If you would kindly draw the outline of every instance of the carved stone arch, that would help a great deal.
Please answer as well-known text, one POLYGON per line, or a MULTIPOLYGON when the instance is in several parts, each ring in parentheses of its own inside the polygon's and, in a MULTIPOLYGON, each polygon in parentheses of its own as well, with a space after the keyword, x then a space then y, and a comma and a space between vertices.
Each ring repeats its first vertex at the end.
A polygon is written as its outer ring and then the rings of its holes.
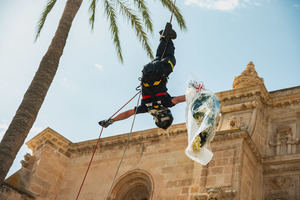
POLYGON ((132 170, 119 177, 114 185, 111 193, 109 196, 109 200, 151 200, 152 198, 154 186, 152 176, 147 172, 143 170, 132 170))

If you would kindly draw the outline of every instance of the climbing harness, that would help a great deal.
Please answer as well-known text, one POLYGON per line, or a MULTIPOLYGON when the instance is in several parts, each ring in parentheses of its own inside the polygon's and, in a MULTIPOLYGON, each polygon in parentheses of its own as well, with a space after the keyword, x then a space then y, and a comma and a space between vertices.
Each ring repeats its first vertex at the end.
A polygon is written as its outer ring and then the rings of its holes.
MULTIPOLYGON (((160 92, 162 93, 158 93, 154 95, 155 97, 160 96, 166 95, 168 93, 166 92, 160 92)), ((149 95, 146 96, 143 96, 142 99, 147 99, 153 97, 149 95)))
MULTIPOLYGON (((130 131, 128 135, 128 137, 126 145, 124 149, 122 157, 119 163, 112 182, 109 190, 106 196, 105 200, 107 200, 109 195, 111 191, 118 173, 121 165, 123 161, 125 154, 129 144, 130 139, 130 135, 132 132, 135 120, 136 119, 137 109, 135 109, 135 112, 133 120, 130 131)), ((95 146, 89 163, 83 179, 76 197, 76 200, 78 200, 80 194, 82 189, 88 173, 91 165, 98 146, 102 135, 103 129, 103 127, 102 127, 98 138, 95 146)), ((136 89, 138 92, 127 102, 108 119, 110 119, 116 115, 119 112, 130 102, 138 95, 139 95, 138 101, 137 102, 137 106, 138 106, 140 99, 141 95, 141 91, 140 87, 142 86, 137 86, 136 89)), ((174 2, 172 6, 172 10, 170 20, 170 25, 172 22, 174 11, 176 0, 174 0, 174 2)), ((168 42, 167 42, 166 46, 162 55, 161 58, 162 59, 164 55, 167 48, 168 42)), ((161 82, 156 82, 157 85, 161 84, 159 83, 161 82)), ((173 64, 171 63, 170 63, 172 67, 173 69, 173 64)), ((162 34, 163 35, 165 29, 162 34)))

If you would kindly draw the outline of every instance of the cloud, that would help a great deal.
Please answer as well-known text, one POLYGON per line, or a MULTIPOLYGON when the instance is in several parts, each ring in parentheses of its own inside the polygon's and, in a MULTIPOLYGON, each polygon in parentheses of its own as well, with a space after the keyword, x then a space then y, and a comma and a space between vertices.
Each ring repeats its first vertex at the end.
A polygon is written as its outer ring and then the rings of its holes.
POLYGON ((104 68, 103 67, 101 64, 94 64, 94 65, 100 72, 103 71, 104 68))
POLYGON ((234 9, 238 7, 239 5, 239 0, 186 0, 185 3, 187 5, 195 4, 196 5, 202 8, 217 10, 224 11, 229 11, 234 9))

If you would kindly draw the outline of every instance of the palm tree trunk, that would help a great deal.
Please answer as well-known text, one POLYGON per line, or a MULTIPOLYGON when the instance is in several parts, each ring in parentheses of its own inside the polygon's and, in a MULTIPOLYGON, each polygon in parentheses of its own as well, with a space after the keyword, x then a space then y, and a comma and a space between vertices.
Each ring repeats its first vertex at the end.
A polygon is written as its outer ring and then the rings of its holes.
POLYGON ((0 144, 0 186, 2 185, 7 174, 17 154, 34 123, 46 95, 56 73, 59 63, 60 58, 62 55, 72 23, 82 3, 82 0, 68 0, 54 37, 46 53, 42 59, 38 69, 28 89, 27 90, 19 107, 2 140, 0 144))

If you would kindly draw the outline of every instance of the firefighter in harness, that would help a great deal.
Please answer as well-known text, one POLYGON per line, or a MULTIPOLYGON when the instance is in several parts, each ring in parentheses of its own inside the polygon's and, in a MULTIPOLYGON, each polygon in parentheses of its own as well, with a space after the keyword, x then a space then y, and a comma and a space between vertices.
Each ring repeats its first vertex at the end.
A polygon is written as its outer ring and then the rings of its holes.
POLYGON ((171 112, 169 108, 177 104, 185 101, 185 95, 174 97, 172 97, 168 94, 166 85, 167 83, 169 74, 173 72, 174 67, 176 63, 174 52, 175 48, 172 40, 176 39, 177 35, 173 29, 171 24, 167 23, 164 30, 160 31, 161 38, 160 39, 160 43, 157 49, 156 58, 152 61, 144 66, 142 72, 141 82, 142 98, 141 103, 139 106, 121 113, 115 117, 105 120, 100 121, 99 125, 106 128, 114 122, 126 119, 135 114, 144 113, 148 112, 154 117, 155 123, 159 128, 166 129, 171 125, 173 121, 173 117, 171 112))

